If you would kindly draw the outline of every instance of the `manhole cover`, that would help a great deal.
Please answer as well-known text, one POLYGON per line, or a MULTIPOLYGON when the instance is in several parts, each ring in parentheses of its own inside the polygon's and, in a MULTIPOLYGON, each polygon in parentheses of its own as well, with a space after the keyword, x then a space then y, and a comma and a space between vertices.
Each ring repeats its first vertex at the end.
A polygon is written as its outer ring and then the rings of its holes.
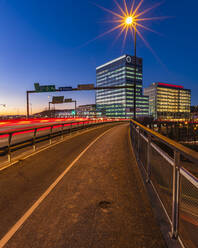
POLYGON ((102 202, 98 202, 100 203, 98 204, 101 209, 105 212, 107 212, 111 206, 112 203, 108 201, 100 201, 102 202))

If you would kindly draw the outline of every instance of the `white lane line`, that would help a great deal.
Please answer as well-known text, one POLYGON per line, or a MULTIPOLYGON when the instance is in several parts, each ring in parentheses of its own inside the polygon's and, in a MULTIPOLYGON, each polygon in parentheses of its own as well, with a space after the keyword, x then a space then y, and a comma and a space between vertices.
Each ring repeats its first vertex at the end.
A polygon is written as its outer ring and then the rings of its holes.
POLYGON ((99 136, 86 147, 76 158, 66 169, 49 187, 41 196, 27 211, 16 223, 16 224, 11 227, 11 228, 0 241, 0 248, 3 248, 12 237, 23 224, 31 215, 35 210, 42 202, 55 187, 69 171, 80 158, 85 154, 87 150, 103 136, 112 129, 115 128, 114 126, 113 128, 111 128, 106 131, 99 136))

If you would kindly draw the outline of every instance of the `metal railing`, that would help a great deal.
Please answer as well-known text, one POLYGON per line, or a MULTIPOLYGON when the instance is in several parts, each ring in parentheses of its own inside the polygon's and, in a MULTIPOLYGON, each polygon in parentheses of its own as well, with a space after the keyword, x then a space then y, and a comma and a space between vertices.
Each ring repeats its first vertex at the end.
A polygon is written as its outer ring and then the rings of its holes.
POLYGON ((171 228, 170 232, 173 239, 178 239, 183 247, 193 248, 198 247, 198 170, 198 153, 172 140, 157 133, 133 120, 130 123, 130 131, 133 148, 137 159, 138 163, 146 174, 147 183, 151 183, 170 223, 171 228))
POLYGON ((94 120, 88 120, 78 121, 66 122, 44 125, 34 126, 26 128, 8 131, 0 131, 0 142, 1 140, 0 149, 0 155, 6 155, 7 153, 7 158, 8 162, 12 162, 12 151, 14 151, 28 146, 32 146, 33 151, 36 151, 37 147, 36 146, 37 143, 48 140, 50 145, 52 144, 52 139, 59 136, 62 140, 64 138, 64 134, 69 134, 72 132, 82 129, 106 123, 111 123, 116 121, 110 120, 100 120, 96 119, 94 120))

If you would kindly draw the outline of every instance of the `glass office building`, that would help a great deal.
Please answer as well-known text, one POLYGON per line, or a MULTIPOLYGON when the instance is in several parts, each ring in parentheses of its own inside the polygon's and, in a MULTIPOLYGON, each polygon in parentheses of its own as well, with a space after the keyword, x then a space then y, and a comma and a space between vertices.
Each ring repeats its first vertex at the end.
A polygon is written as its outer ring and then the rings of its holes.
MULTIPOLYGON (((134 89, 135 63, 135 57, 128 55, 124 55, 120 57, 96 68, 96 79, 97 87, 116 86, 129 86, 133 88, 115 89, 110 89, 98 90, 96 94, 96 104, 97 110, 102 112, 104 116, 110 117, 125 118, 133 118, 134 100, 134 89)), ((149 113, 149 109, 148 96, 142 96, 142 79, 143 75, 142 58, 136 58, 136 112, 137 117, 147 116, 149 113)))
POLYGON ((175 85, 163 83, 153 83, 152 85, 145 89, 144 90, 144 94, 148 96, 149 96, 149 113, 155 118, 153 119, 164 120, 185 120, 190 118, 191 95, 191 90, 187 89, 186 89, 182 86, 175 85))

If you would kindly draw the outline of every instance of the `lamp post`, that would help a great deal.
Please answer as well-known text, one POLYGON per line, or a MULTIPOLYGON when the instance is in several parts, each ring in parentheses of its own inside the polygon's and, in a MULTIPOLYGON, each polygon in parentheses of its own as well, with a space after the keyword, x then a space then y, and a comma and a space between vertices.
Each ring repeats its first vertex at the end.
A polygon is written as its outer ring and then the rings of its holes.
POLYGON ((134 60, 135 64, 134 67, 135 71, 134 76, 134 117, 133 115, 135 121, 136 119, 136 71, 137 65, 136 56, 137 50, 136 46, 137 36, 136 25, 134 28, 135 35, 134 33, 134 58, 135 62, 134 60))
POLYGON ((136 119, 136 77, 137 71, 136 73, 137 67, 137 45, 136 47, 137 39, 137 34, 136 23, 136 19, 132 16, 127 16, 125 20, 125 25, 126 25, 132 30, 130 31, 134 31, 134 100, 133 113, 133 117, 135 121, 136 119))

